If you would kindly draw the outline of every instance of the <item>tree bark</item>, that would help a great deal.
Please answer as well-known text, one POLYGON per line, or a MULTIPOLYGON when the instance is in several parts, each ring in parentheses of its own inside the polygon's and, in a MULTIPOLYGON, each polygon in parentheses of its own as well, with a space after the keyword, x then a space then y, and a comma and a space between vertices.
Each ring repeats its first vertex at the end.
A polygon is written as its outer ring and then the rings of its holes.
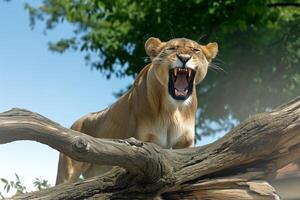
POLYGON ((170 199, 202 199, 206 200, 233 199, 250 200, 263 199, 280 199, 273 188, 267 181, 275 176, 276 170, 289 163, 300 158, 300 96, 292 101, 276 108, 272 111, 254 115, 232 130, 222 138, 211 144, 201 147, 175 150, 163 149, 154 144, 138 141, 133 138, 122 140, 99 139, 65 128, 54 122, 36 113, 19 109, 14 109, 0 114, 0 144, 21 140, 33 140, 46 144, 76 160, 100 164, 120 166, 103 175, 72 184, 64 184, 42 191, 15 196, 13 199, 32 199, 36 198, 49 199, 151 199, 155 198, 170 199))

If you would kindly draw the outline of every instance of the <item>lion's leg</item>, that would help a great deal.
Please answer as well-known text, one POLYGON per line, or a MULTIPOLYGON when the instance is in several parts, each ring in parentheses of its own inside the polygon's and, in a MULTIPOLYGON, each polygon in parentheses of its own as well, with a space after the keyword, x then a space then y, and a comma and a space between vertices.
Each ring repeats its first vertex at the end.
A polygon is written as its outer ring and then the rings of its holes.
POLYGON ((111 170, 112 168, 112 166, 104 165, 98 165, 92 164, 94 165, 90 165, 86 171, 82 174, 85 179, 101 175, 111 170))
POLYGON ((193 147, 194 145, 194 133, 187 133, 183 135, 178 139, 178 140, 176 144, 171 148, 175 149, 178 149, 182 148, 193 147))
POLYGON ((61 153, 60 152, 59 160, 57 177, 56 181, 56 185, 63 183, 69 183, 76 182, 81 174, 85 172, 88 168, 90 164, 76 161, 65 155, 61 153))
POLYGON ((157 136, 153 134, 150 133, 145 136, 147 137, 140 139, 143 141, 151 143, 157 143, 157 141, 159 141, 157 136))

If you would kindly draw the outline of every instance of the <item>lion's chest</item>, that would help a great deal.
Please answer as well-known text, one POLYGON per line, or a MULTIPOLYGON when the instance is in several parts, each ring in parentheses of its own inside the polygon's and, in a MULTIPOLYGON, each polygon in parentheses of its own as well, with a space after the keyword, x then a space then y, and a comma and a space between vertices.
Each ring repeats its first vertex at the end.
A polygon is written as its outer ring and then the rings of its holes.
POLYGON ((167 116, 158 116, 156 119, 143 122, 138 125, 139 140, 140 139, 144 141, 155 143, 164 148, 172 148, 180 139, 180 138, 186 134, 194 134, 194 119, 183 117, 181 113, 178 112, 171 116, 165 117, 167 116))

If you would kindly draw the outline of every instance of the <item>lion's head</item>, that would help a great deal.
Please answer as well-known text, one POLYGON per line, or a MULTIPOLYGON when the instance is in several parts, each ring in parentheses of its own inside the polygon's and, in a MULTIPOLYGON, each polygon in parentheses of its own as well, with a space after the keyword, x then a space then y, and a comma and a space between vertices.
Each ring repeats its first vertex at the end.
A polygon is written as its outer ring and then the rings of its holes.
POLYGON ((201 45, 194 41, 189 39, 183 38, 179 38, 173 39, 167 42, 161 42, 159 39, 151 37, 146 41, 145 46, 146 53, 150 56, 154 69, 156 77, 162 84, 166 86, 169 94, 173 99, 181 101, 187 99, 192 94, 194 86, 203 80, 207 72, 208 66, 212 59, 216 56, 218 51, 218 47, 217 43, 210 43, 205 46, 201 45))

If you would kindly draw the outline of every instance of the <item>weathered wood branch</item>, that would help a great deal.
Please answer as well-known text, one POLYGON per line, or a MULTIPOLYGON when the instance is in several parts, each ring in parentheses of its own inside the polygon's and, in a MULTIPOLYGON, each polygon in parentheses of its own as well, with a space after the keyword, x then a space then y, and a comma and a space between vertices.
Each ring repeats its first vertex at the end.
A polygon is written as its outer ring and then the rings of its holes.
POLYGON ((161 177, 161 166, 158 160, 151 160, 154 159, 161 159, 156 156, 155 149, 152 144, 150 144, 151 148, 148 147, 149 145, 141 143, 133 138, 126 140, 116 140, 98 139, 82 133, 65 128, 54 122, 36 113, 21 109, 13 109, 0 115, 0 144, 6 143, 19 140, 33 140, 48 145, 53 148, 71 157, 76 160, 101 164, 110 165, 117 165, 135 173, 141 173, 146 178, 151 180, 152 178, 161 177), (143 145, 143 148, 134 148, 140 146, 143 145), (146 170, 149 168, 154 170, 146 170), (160 173, 158 174, 151 174, 153 173, 160 173))
POLYGON ((97 139, 63 127, 37 114, 24 110, 16 109, 0 114, 0 144, 21 140, 34 140, 48 145, 77 160, 101 164, 119 166, 125 169, 117 168, 104 175, 73 184, 64 184, 44 191, 26 194, 15 197, 13 199, 25 199, 43 197, 43 199, 72 199, 95 198, 126 199, 130 198, 141 199, 151 199, 157 196, 167 199, 182 199, 186 198, 207 199, 279 199, 274 189, 266 181, 274 176, 277 169, 295 160, 300 158, 300 97, 269 112, 254 115, 242 123, 216 142, 203 147, 175 150, 162 149, 154 144, 141 142, 134 139, 120 140, 97 139))

